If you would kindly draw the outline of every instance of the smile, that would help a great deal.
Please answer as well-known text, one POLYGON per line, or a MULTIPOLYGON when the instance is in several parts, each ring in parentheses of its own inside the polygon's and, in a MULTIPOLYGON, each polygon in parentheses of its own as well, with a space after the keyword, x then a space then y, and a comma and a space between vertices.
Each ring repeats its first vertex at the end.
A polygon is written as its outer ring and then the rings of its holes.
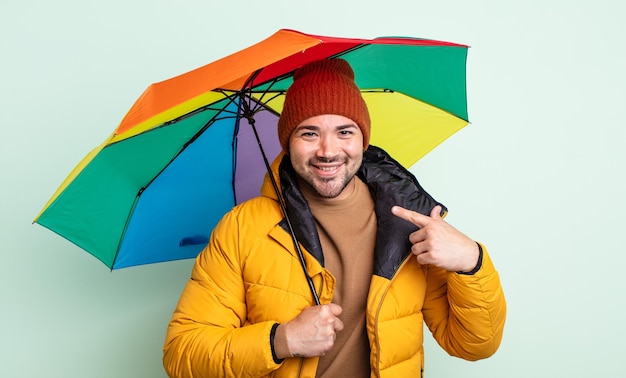
POLYGON ((326 165, 318 165, 312 164, 311 166, 317 171, 319 175, 324 176, 330 176, 334 175, 341 169, 342 165, 334 165, 330 166, 326 165))

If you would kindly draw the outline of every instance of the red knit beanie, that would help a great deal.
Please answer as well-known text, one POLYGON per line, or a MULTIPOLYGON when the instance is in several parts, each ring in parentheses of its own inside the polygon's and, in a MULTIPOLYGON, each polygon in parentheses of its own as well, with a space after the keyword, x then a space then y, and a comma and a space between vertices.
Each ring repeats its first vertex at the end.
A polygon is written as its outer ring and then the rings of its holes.
POLYGON ((351 119, 358 125, 363 135, 363 148, 366 149, 369 144, 370 130, 370 118, 367 106, 354 80, 354 72, 348 63, 342 59, 327 59, 309 62, 296 71, 293 76, 293 83, 287 91, 283 109, 278 122, 278 133, 279 141, 284 151, 288 153, 289 139, 296 126, 306 119, 315 116, 326 114, 334 114, 343 116, 351 119))

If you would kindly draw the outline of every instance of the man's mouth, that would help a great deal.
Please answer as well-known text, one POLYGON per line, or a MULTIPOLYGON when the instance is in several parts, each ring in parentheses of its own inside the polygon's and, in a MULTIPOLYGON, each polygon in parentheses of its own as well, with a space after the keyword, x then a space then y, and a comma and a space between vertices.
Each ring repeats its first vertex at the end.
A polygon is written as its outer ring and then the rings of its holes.
POLYGON ((343 164, 327 165, 319 165, 313 164, 311 165, 320 175, 325 176, 331 176, 337 173, 340 169, 342 165, 343 164))
POLYGON ((331 171, 336 170, 337 167, 336 166, 330 167, 324 167, 316 166, 317 169, 324 171, 331 171))

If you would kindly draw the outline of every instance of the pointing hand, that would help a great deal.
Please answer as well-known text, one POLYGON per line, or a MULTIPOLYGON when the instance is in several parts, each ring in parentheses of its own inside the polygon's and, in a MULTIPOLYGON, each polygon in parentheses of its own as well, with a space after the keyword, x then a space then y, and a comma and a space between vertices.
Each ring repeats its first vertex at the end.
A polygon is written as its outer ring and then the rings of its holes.
POLYGON ((423 265, 428 264, 439 267, 451 272, 471 272, 478 264, 479 250, 477 244, 471 239, 446 222, 441 217, 441 206, 435 206, 428 216, 395 205, 391 210, 393 214, 421 228, 410 234, 409 239, 412 245, 411 252, 416 256, 418 262, 423 265))

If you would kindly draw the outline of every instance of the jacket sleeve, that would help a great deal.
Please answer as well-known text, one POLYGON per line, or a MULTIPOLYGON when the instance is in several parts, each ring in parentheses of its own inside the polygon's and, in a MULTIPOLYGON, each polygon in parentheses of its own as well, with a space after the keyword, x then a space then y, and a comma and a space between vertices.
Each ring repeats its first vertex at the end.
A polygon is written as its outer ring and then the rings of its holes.
POLYGON ((163 362, 165 370, 170 377, 182 378, 215 377, 250 377, 266 375, 280 366, 274 362, 269 341, 273 322, 263 322, 250 325, 246 323, 246 309, 244 283, 242 277, 242 268, 244 263, 239 246, 237 217, 231 212, 224 217, 214 230, 208 245, 198 256, 192 271, 192 275, 183 291, 168 327, 164 348, 163 362))
POLYGON ((495 269, 485 247, 481 245, 482 251, 482 265, 473 275, 460 274, 433 267, 426 268, 427 290, 423 309, 424 319, 435 339, 444 350, 451 355, 473 361, 489 357, 496 352, 501 342, 506 315, 506 304, 498 273, 495 269))

